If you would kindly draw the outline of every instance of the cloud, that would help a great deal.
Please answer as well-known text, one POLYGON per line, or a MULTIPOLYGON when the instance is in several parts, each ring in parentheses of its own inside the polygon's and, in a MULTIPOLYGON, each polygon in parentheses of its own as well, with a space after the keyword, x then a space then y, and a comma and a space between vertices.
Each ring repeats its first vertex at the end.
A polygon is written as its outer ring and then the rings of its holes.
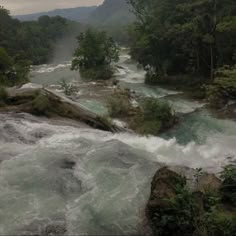
POLYGON ((21 14, 27 14, 36 12, 47 11, 55 9, 66 8, 70 8, 82 6, 89 6, 102 4, 103 0, 0 0, 0 4, 10 11, 12 15, 21 14))

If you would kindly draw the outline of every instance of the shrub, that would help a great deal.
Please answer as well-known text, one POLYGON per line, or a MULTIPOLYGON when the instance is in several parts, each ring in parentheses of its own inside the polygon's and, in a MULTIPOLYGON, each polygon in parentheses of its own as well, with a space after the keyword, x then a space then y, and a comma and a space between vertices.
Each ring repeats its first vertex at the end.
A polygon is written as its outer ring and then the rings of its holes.
POLYGON ((220 68, 216 71, 215 78, 212 84, 211 85, 207 87, 207 94, 208 100, 210 104, 213 108, 220 108, 227 104, 228 100, 236 100, 236 66, 233 67, 225 66, 221 68, 220 68))
POLYGON ((113 75, 113 71, 111 67, 109 66, 99 66, 101 67, 96 67, 87 69, 83 68, 80 69, 80 74, 82 78, 90 80, 106 80, 110 79, 113 75))
POLYGON ((131 123, 131 127, 138 132, 142 134, 148 134, 157 135, 158 133, 163 131, 171 127, 175 122, 175 116, 172 111, 169 105, 166 103, 161 102, 156 99, 152 98, 146 98, 148 99, 144 99, 141 103, 140 111, 134 118, 131 123))
POLYGON ((230 236, 235 235, 236 230, 235 217, 234 215, 234 217, 230 214, 225 214, 216 210, 215 211, 205 214, 205 223, 207 231, 207 236, 230 236))
POLYGON ((51 108, 51 105, 49 100, 47 96, 40 94, 37 96, 36 96, 32 103, 33 113, 35 113, 37 115, 49 115, 49 112, 51 108))
POLYGON ((230 165, 225 167, 223 172, 221 174, 222 179, 223 177, 223 181, 220 191, 221 189, 222 199, 224 201, 230 203, 235 206, 236 206, 236 165, 230 165))
POLYGON ((160 178, 158 183, 160 184, 159 188, 160 194, 156 194, 157 198, 153 201, 157 204, 154 209, 154 213, 151 218, 152 226, 155 235, 163 236, 176 235, 188 236, 193 235, 196 229, 195 220, 196 215, 195 212, 197 208, 196 202, 194 197, 190 190, 186 186, 186 179, 180 176, 174 177, 172 182, 171 178, 163 180, 160 178), (166 188, 161 189, 163 185, 166 188), (164 182, 161 184, 162 180, 164 182))
POLYGON ((77 90, 75 86, 74 86, 70 83, 66 83, 66 82, 64 79, 60 81, 59 84, 60 84, 62 89, 63 89, 63 91, 66 96, 70 96, 74 95, 77 90))
POLYGON ((0 87, 0 106, 4 106, 7 100, 8 96, 8 94, 5 88, 4 87, 0 87))
POLYGON ((117 94, 118 95, 116 95, 112 97, 108 100, 108 105, 109 115, 112 117, 127 117, 129 114, 130 108, 131 110, 131 105, 128 97, 117 94))

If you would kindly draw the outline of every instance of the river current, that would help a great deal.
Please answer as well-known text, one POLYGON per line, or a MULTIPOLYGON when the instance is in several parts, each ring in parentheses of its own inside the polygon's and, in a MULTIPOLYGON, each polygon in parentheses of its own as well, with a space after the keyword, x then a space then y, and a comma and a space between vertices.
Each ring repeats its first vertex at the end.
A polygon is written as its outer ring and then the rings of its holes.
MULTIPOLYGON (((37 118, 27 114, 16 114, 10 113, 0 114, 0 235, 33 234, 42 233, 48 227, 54 227, 66 229, 68 235, 117 235, 138 234, 145 223, 144 218, 145 205, 149 196, 151 179, 159 167, 164 165, 175 166, 184 166, 192 168, 202 168, 210 172, 219 173, 223 166, 236 161, 236 122, 229 120, 221 120, 212 116, 207 110, 203 108, 204 104, 184 98, 179 92, 144 85, 144 72, 131 62, 127 55, 122 55, 116 77, 120 82, 121 86, 132 89, 141 96, 155 97, 167 101, 182 117, 180 124, 159 137, 144 137, 128 133, 113 134, 97 130, 81 125, 76 125, 67 121, 50 121, 45 118, 37 118)), ((80 80, 78 74, 69 70, 70 66, 67 62, 59 65, 44 65, 33 68, 31 81, 36 84, 51 85, 56 84, 63 78, 69 82, 80 80)), ((100 114, 106 113, 106 107, 102 102, 95 99, 85 99, 80 103, 89 109, 100 114)))

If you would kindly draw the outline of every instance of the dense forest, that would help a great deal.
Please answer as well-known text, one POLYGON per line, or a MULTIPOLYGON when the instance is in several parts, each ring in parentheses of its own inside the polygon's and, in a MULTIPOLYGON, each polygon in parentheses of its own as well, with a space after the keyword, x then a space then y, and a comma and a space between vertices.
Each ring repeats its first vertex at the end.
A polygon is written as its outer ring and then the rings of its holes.
POLYGON ((191 1, 183 0, 161 0, 157 1, 153 0, 144 1, 140 0, 130 0, 134 14, 136 15, 136 21, 130 30, 132 39, 131 52, 133 58, 143 65, 147 72, 146 82, 151 84, 164 83, 172 83, 177 86, 182 83, 186 86, 191 86, 198 84, 203 84, 214 83, 215 77, 224 77, 225 81, 221 79, 221 86, 224 91, 221 91, 217 88, 210 87, 210 94, 218 98, 217 104, 221 103, 225 104, 227 99, 222 99, 221 93, 227 93, 226 96, 235 98, 235 70, 233 66, 236 62, 236 5, 234 0, 216 1, 218 0, 195 0, 191 1), (232 68, 232 73, 225 73, 221 68, 226 65, 232 68), (219 69, 222 73, 218 73, 219 69), (231 91, 230 95, 227 91, 231 91))
POLYGON ((162 0, 158 1, 152 0, 147 1, 135 0, 129 0, 137 17, 133 32, 135 36, 132 47, 132 54, 139 62, 145 66, 149 66, 149 73, 156 74, 161 76, 165 75, 182 74, 186 73, 197 74, 207 76, 213 76, 215 68, 226 64, 231 65, 235 63, 236 57, 235 45, 236 41, 236 6, 234 0, 219 1, 215 0, 206 0, 182 1, 162 0))
POLYGON ((10 16, 9 11, 1 7, 0 10, 0 62, 1 72, 0 77, 1 83, 5 83, 10 85, 27 80, 27 76, 30 64, 42 64, 47 62, 53 57, 53 50, 57 41, 69 36, 75 38, 83 28, 79 23, 68 20, 59 16, 52 17, 46 16, 42 16, 36 21, 21 22, 18 20, 14 19, 10 16))

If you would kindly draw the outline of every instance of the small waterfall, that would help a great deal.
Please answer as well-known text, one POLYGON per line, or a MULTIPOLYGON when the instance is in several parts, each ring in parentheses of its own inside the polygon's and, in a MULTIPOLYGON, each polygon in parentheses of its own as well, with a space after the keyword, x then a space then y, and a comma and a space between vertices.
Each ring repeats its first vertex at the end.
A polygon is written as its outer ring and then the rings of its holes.
POLYGON ((124 133, 120 134, 113 134, 102 131, 68 125, 65 121, 54 122, 24 114, 0 114, 0 129, 1 133, 0 144, 1 161, 0 166, 0 235, 39 233, 47 226, 65 228, 69 234, 100 234, 104 235, 137 234, 142 224, 145 206, 150 190, 150 181, 156 170, 164 164, 172 166, 185 166, 193 168, 202 167, 208 171, 218 173, 225 164, 236 161, 235 134, 210 135, 202 145, 192 142, 182 146, 173 138, 168 140, 157 137, 143 137, 133 134, 124 133))

